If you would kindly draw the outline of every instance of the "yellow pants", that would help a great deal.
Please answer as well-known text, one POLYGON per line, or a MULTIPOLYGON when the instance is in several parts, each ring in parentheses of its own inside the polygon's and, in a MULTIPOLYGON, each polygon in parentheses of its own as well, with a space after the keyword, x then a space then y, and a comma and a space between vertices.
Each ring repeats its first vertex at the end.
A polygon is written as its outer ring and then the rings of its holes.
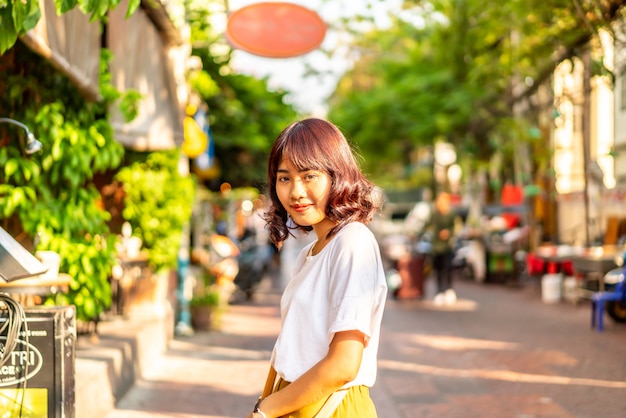
MULTIPOLYGON (((354 386, 346 390, 347 394, 342 400, 340 404, 331 416, 331 418, 377 418, 376 410, 369 394, 369 388, 366 386, 354 386)), ((322 407, 326 400, 326 398, 314 404, 309 405, 299 410, 283 416, 279 418, 315 418, 316 414, 322 407)), ((273 391, 281 390, 290 383, 280 378, 273 391)))

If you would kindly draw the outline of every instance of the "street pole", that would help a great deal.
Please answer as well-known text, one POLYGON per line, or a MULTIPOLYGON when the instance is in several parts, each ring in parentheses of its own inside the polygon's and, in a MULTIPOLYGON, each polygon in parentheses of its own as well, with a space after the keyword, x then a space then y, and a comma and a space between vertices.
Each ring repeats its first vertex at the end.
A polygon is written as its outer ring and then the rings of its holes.
POLYGON ((591 73, 590 52, 588 48, 583 52, 583 94, 582 117, 582 135, 583 165, 584 187, 583 191, 584 195, 585 243, 586 248, 590 246, 590 225, 589 178, 590 156, 590 122, 591 100, 591 73))
POLYGON ((192 278, 190 274, 190 260, 189 253, 190 249, 189 230, 188 223, 184 228, 177 259, 177 301, 178 305, 175 332, 178 335, 186 336, 194 334, 191 321, 190 302, 192 295, 192 278))

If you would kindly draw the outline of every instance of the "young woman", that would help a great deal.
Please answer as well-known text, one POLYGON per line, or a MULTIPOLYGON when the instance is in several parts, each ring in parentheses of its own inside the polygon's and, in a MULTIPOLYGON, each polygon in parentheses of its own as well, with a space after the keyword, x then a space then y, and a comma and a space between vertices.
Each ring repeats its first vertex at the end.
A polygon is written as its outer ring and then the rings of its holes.
POLYGON ((375 188, 362 174, 349 144, 337 127, 325 120, 310 118, 291 124, 276 139, 269 158, 268 173, 271 206, 266 215, 271 240, 279 247, 290 234, 290 227, 314 232, 317 239, 303 249, 298 256, 281 300, 282 327, 271 357, 272 370, 277 372, 278 378, 272 394, 258 401, 249 417, 257 418, 294 417, 315 417, 326 402, 332 412, 326 416, 368 418, 378 416, 368 391, 376 379, 379 336, 387 290, 378 244, 366 225, 381 206, 375 188), (331 402, 339 405, 330 407, 331 402))

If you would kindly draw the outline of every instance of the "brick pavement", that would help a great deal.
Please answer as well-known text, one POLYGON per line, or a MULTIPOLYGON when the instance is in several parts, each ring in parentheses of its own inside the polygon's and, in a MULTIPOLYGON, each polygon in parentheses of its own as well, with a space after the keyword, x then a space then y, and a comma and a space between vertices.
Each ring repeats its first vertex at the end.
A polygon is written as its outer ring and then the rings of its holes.
MULTIPOLYGON (((608 318, 604 334, 589 329, 590 309, 586 302, 576 306, 566 303, 551 305, 542 303, 538 285, 528 284, 522 288, 457 282, 459 302, 451 307, 436 307, 428 300, 388 301, 383 327, 379 360, 379 378, 372 394, 381 418, 445 417, 458 418, 624 418, 626 414, 626 326, 615 324, 608 318)), ((107 418, 208 417, 245 417, 262 387, 272 346, 279 327, 277 303, 279 294, 268 285, 256 302, 233 305, 224 316, 220 332, 198 333, 191 337, 178 337, 171 342, 169 350, 128 393, 107 418)), ((431 294, 431 282, 427 281, 427 294, 431 294)))

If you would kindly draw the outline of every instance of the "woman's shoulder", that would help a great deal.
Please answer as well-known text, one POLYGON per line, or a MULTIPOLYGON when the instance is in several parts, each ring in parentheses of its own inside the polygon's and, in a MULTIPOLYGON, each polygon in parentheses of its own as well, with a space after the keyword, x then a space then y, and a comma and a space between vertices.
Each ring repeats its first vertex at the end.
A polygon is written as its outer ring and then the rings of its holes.
POLYGON ((348 224, 343 227, 338 233, 337 237, 343 240, 348 240, 367 239, 369 238, 374 239, 374 235, 372 231, 364 224, 360 222, 355 221, 348 224))

